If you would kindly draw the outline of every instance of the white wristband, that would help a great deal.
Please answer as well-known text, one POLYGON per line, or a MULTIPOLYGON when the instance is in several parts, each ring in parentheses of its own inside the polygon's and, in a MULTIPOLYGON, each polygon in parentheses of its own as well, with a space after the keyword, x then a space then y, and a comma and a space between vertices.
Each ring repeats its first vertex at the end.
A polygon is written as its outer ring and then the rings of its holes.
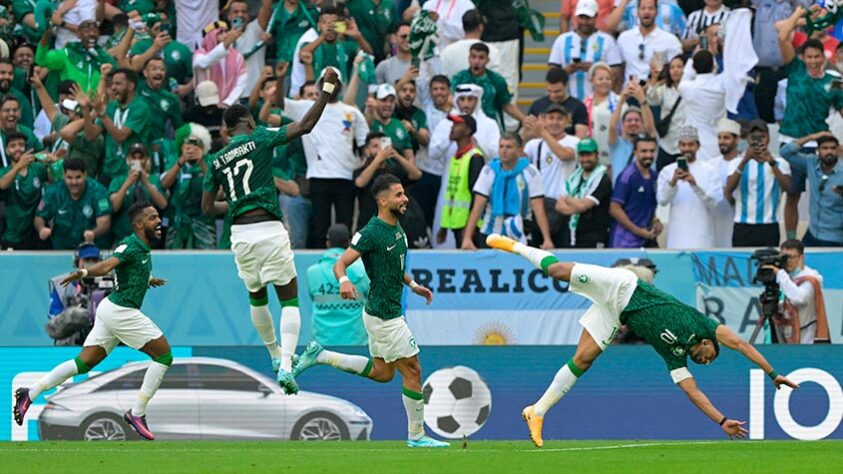
POLYGON ((350 282, 350 280, 347 276, 343 276, 338 280, 340 284, 342 284, 346 282, 350 282))
POLYGON ((84 268, 80 270, 81 276, 81 278, 86 278, 88 275, 88 269, 84 268))
POLYGON ((323 84, 322 91, 331 94, 333 93, 335 89, 334 85, 327 82, 323 84))
POLYGON ((418 283, 413 280, 410 281, 408 285, 411 289, 411 290, 415 290, 416 288, 420 286, 418 283))

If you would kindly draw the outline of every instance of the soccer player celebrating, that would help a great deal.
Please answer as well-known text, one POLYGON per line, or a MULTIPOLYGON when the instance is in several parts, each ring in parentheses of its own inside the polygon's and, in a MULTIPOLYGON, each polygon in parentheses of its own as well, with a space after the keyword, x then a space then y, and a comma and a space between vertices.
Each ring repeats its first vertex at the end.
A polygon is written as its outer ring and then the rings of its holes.
POLYGON ((535 404, 525 408, 521 414, 528 425, 531 438, 537 447, 542 447, 542 427, 544 414, 563 397, 613 340, 621 325, 626 324, 653 347, 665 361, 672 379, 701 411, 720 426, 729 437, 741 438, 747 434, 743 421, 728 418, 717 409, 697 386, 687 367, 687 356, 699 364, 711 364, 719 354, 719 343, 739 352, 766 372, 778 390, 782 384, 796 389, 798 385, 778 374, 758 351, 728 328, 637 277, 632 271, 620 268, 613 269, 592 265, 560 261, 550 252, 527 246, 497 234, 487 236, 487 243, 490 247, 521 255, 554 279, 569 282, 569 291, 588 298, 593 304, 578 321, 584 328, 574 355, 557 373, 547 390, 535 404))
POLYGON ((232 141, 211 158, 212 167, 206 175, 202 200, 203 213, 212 216, 226 213, 231 223, 231 245, 240 278, 244 281, 249 297, 252 322, 270 354, 279 385, 289 394, 298 393, 298 386, 292 374, 292 358, 298 343, 300 320, 296 272, 288 234, 283 225, 272 171, 273 151, 276 146, 282 145, 310 132, 316 124, 330 98, 340 91, 336 87, 338 80, 336 72, 329 68, 321 81, 322 93, 301 120, 282 127, 276 131, 256 126, 254 119, 246 107, 236 104, 226 109, 222 117, 232 141), (268 298, 266 288, 267 284, 273 284, 282 307, 280 328, 281 332, 280 349, 277 343, 273 320, 268 307, 268 298), (216 201, 217 195, 222 186, 226 201, 216 201))
POLYGON ((156 438, 147 425, 145 414, 148 402, 154 395, 173 360, 169 344, 156 324, 140 311, 147 289, 164 285, 166 280, 151 277, 151 262, 150 247, 152 242, 161 238, 161 219, 157 210, 150 202, 138 201, 129 207, 128 214, 134 232, 119 243, 111 257, 87 269, 76 270, 61 281, 63 286, 80 279, 103 276, 115 270, 115 282, 114 291, 98 305, 94 325, 86 339, 82 350, 77 357, 58 365, 29 388, 19 388, 15 391, 14 418, 17 424, 21 426, 32 401, 45 391, 55 387, 74 375, 87 373, 107 356, 119 342, 145 353, 152 358, 133 407, 123 415, 125 420, 140 436, 150 440, 156 438))
POLYGON ((378 213, 353 238, 350 246, 334 265, 334 273, 340 283, 340 294, 343 299, 356 299, 360 296, 346 274, 347 268, 358 259, 362 258, 366 272, 371 281, 369 296, 363 314, 364 324, 368 333, 371 358, 357 355, 349 355, 326 350, 315 341, 310 343, 294 368, 295 376, 316 364, 327 365, 380 382, 391 382, 397 369, 403 380, 403 402, 408 418, 408 447, 423 448, 449 447, 449 444, 426 436, 424 430, 424 403, 421 391, 421 370, 418 359, 419 349, 402 313, 401 301, 404 285, 410 286, 412 292, 426 299, 429 305, 434 296, 429 289, 416 283, 405 271, 407 248, 407 238, 398 220, 406 211, 409 200, 398 177, 384 173, 373 182, 371 191, 378 205, 378 213))

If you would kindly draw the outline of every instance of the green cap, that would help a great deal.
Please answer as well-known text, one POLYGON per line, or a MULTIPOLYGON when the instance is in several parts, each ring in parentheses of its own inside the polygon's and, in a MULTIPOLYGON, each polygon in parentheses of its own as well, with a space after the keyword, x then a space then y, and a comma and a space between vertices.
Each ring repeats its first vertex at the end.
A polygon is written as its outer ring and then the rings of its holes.
POLYGON ((598 153, 598 146, 595 140, 591 138, 585 138, 578 143, 577 148, 577 153, 598 153))

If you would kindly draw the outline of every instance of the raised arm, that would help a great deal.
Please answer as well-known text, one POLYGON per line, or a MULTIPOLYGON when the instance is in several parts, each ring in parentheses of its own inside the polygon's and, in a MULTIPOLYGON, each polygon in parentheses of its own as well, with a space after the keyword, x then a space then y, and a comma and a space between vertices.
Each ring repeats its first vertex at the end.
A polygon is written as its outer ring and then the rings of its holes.
POLYGON ((53 122, 59 111, 43 84, 37 71, 31 77, 32 86, 35 90, 42 107, 51 123, 53 122))
POLYGON ((769 376, 778 390, 783 384, 797 390, 799 386, 783 376, 778 374, 764 357, 756 350, 754 346, 745 341, 733 331, 726 326, 721 324, 716 330, 716 337, 719 343, 728 348, 736 351, 740 353, 760 368, 769 376))
POLYGON ((806 11, 801 5, 796 7, 789 18, 776 22, 775 26, 778 32, 778 41, 783 63, 788 65, 796 56, 796 52, 791 41, 793 31, 799 26, 804 23, 804 16, 806 11))
POLYGON ((328 69, 323 79, 324 83, 323 88, 319 96, 313 105, 304 115, 300 121, 291 124, 287 126, 286 136, 288 141, 291 141, 310 132, 316 124, 321 116, 325 107, 335 91, 334 88, 337 87, 338 79, 336 72, 332 69, 328 69))

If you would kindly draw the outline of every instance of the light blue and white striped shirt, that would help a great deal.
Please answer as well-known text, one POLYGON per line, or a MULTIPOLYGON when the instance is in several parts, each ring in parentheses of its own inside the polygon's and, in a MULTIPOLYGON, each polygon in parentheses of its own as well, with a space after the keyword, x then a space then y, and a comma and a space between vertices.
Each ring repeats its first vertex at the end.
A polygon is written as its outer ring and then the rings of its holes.
MULTIPOLYGON (((611 35, 601 32, 596 32, 584 39, 574 30, 561 35, 554 41, 548 61, 550 64, 564 67, 573 63, 575 58, 584 63, 604 62, 612 66, 623 64, 615 39, 611 35)), ((591 94, 592 87, 586 71, 578 71, 570 76, 568 86, 570 95, 581 101, 591 94)))
MULTIPOLYGON (((738 187, 734 190, 735 204, 735 211, 734 222, 741 224, 778 224, 778 210, 781 199, 782 190, 770 165, 753 160, 749 160, 743 170, 738 187)), ((784 174, 789 176, 791 172, 789 163, 780 157, 775 157, 779 170, 784 174)), ((743 158, 737 157, 730 161, 728 175, 730 176, 736 172, 743 158)))

